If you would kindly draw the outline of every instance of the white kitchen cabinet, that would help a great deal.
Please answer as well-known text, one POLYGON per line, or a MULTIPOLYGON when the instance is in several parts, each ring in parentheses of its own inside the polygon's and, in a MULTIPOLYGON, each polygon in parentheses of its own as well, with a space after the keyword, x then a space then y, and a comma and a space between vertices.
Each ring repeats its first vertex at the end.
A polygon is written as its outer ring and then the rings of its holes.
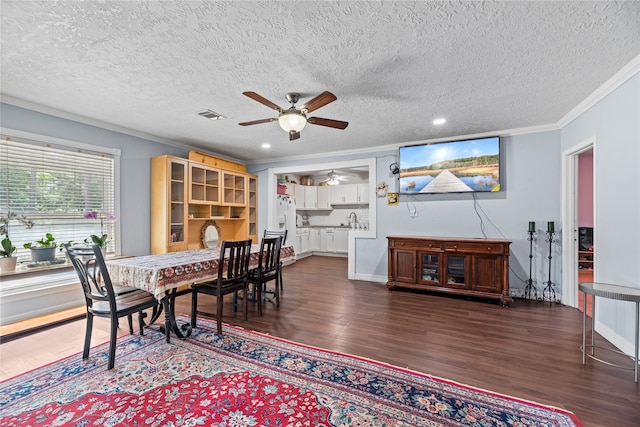
POLYGON ((335 229, 333 228, 328 228, 324 230, 325 232, 325 244, 326 252, 335 252, 335 229))
POLYGON ((369 185, 368 183, 365 183, 361 184, 357 184, 357 198, 358 204, 368 204, 369 202, 369 185))
POLYGON ((320 239, 320 249, 318 249, 322 252, 326 252, 327 250, 327 229, 325 228, 321 228, 319 233, 320 239))
POLYGON ((310 231, 310 241, 309 250, 312 251, 320 251, 321 249, 321 229, 319 228, 311 228, 310 231))
POLYGON ((309 252, 310 250, 310 229, 308 228, 303 228, 302 230, 301 228, 300 239, 300 243, 301 253, 304 254, 309 252))
POLYGON ((348 204, 358 204, 358 193, 357 184, 346 184, 344 185, 340 185, 332 186, 331 191, 331 205, 348 204))
POLYGON ((317 186, 317 209, 331 209, 331 205, 330 194, 331 186, 317 186))
POLYGON ((296 230, 296 233, 294 243, 294 249, 296 254, 296 258, 300 258, 301 252, 301 239, 300 230, 296 230))
POLYGON ((327 228, 325 232, 326 234, 326 243, 325 251, 333 253, 348 253, 348 229, 344 228, 327 228))
POLYGON ((298 210, 302 210, 305 208, 306 198, 306 187, 301 185, 297 185, 295 186, 296 192, 296 209, 298 210))
POLYGON ((286 187, 286 194, 294 198, 295 200, 296 194, 297 185, 292 183, 286 183, 284 184, 286 187))
POLYGON ((317 209, 317 191, 318 187, 312 186, 300 186, 304 191, 304 201, 303 205, 305 209, 317 209))
POLYGON ((337 228, 339 229, 335 229, 334 236, 334 252, 339 253, 348 253, 348 229, 341 229, 337 228))

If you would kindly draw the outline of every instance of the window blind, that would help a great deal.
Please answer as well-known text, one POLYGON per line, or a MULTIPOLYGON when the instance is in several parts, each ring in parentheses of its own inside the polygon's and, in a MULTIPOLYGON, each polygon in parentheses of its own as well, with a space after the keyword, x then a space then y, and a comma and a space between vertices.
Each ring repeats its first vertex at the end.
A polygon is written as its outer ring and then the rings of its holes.
POLYGON ((19 261, 30 261, 30 252, 22 247, 24 243, 35 242, 50 232, 58 245, 68 242, 81 243, 87 239, 91 241, 90 235, 108 235, 107 253, 113 253, 116 246, 113 215, 115 211, 114 159, 112 154, 92 151, 86 149, 15 137, 1 134, 0 147, 0 218, 5 221, 6 232, 18 250, 19 261), (29 228, 26 220, 33 222, 33 227, 29 228), (90 212, 97 212, 93 217, 90 212))

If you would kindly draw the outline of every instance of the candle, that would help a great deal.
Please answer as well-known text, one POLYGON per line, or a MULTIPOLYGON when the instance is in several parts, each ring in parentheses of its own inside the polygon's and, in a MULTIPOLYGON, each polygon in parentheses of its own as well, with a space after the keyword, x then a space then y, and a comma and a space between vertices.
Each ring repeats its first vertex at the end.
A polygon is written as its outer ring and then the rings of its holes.
POLYGON ((535 222, 533 221, 529 221, 529 226, 528 231, 531 232, 535 232, 535 222))
POLYGON ((550 233, 554 233, 554 223, 553 221, 549 221, 548 224, 548 232, 550 233))

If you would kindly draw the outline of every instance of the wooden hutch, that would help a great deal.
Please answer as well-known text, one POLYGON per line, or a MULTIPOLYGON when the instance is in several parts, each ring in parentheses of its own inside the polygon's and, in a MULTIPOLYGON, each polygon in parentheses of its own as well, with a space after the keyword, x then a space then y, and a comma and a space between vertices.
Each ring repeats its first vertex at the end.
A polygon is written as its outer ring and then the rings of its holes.
POLYGON ((397 236, 388 236, 388 278, 387 287, 391 290, 398 287, 492 299, 500 299, 505 306, 513 301, 509 294, 509 258, 511 242, 500 239, 470 239, 435 237, 397 236))
POLYGON ((258 240, 257 231, 257 177, 247 173, 244 165, 206 155, 190 150, 188 159, 164 155, 152 158, 151 163, 151 250, 152 254, 198 249, 203 248, 201 235, 203 226, 209 221, 214 221, 220 232, 219 240, 237 240, 251 238, 255 244, 258 240))

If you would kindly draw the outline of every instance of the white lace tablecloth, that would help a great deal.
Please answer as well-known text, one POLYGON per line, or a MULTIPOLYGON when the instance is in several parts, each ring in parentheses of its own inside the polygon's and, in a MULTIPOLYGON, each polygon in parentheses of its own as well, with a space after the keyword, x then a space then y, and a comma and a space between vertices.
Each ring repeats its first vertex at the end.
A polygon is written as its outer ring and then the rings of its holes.
MULTIPOLYGON (((152 293, 159 300, 165 297, 166 291, 191 283, 217 278, 220 252, 219 248, 204 249, 143 256, 107 261, 107 268, 113 284, 135 287, 152 293)), ((286 246, 281 249, 281 262, 295 260, 295 252, 293 246, 286 246)), ((260 245, 254 244, 251 248, 251 255, 249 269, 258 266, 260 245)))

